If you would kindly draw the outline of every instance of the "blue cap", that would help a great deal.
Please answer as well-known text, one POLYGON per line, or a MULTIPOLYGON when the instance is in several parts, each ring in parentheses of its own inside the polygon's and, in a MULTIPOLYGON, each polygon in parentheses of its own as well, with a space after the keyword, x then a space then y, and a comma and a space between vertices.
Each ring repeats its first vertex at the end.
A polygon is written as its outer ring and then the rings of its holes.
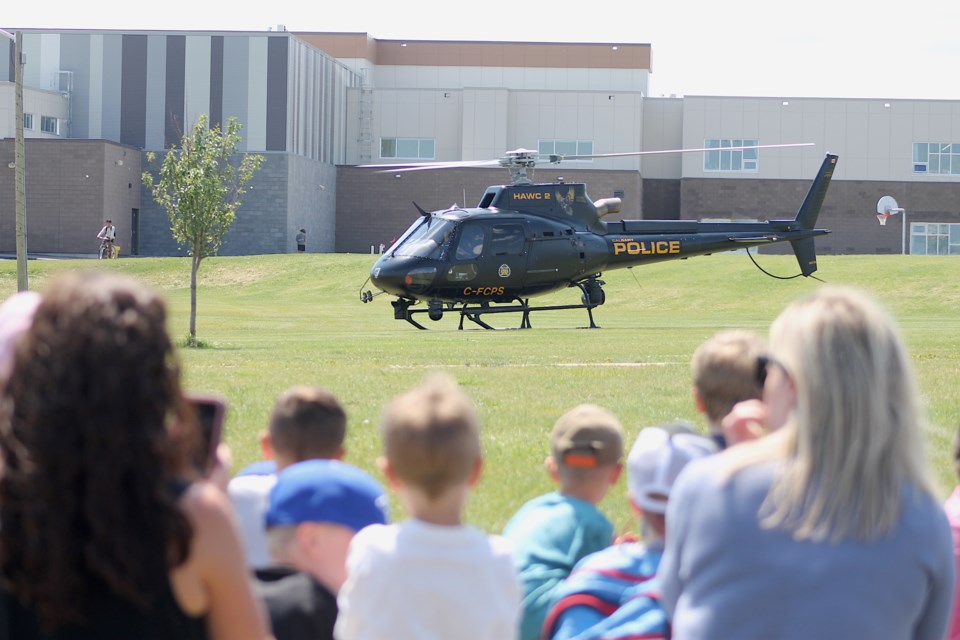
POLYGON ((355 466, 335 460, 318 460, 301 461, 284 469, 277 475, 277 482, 271 491, 265 521, 268 528, 275 526, 292 526, 307 522, 340 524, 356 531, 372 524, 385 524, 387 520, 387 509, 388 499, 382 487, 372 476, 355 466))

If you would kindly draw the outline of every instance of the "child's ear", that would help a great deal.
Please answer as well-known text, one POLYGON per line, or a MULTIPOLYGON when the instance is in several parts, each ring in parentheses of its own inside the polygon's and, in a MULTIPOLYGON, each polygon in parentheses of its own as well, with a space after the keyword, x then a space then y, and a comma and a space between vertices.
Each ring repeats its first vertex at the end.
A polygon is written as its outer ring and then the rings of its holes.
POLYGON ((376 460, 377 467, 386 478, 390 486, 394 488, 398 487, 402 484, 397 477, 394 469, 389 459, 384 456, 379 456, 376 460))
POLYGON ((483 464, 483 457, 478 457, 475 462, 472 470, 468 478, 468 486, 473 489, 479 481, 482 474, 483 464))
POLYGON ((623 463, 618 463, 614 465, 611 471, 610 482, 611 485, 618 482, 621 475, 624 467, 623 463))
POLYGON ((558 466, 555 456, 550 455, 545 458, 544 463, 550 477, 556 483, 560 482, 558 466))
POLYGON ((269 460, 274 459, 275 455, 272 443, 272 439, 268 431, 261 431, 258 435, 259 445, 264 459, 269 460))
POLYGON ((706 408, 705 403, 699 391, 695 387, 694 394, 695 406, 698 412, 702 414, 706 412, 706 408))

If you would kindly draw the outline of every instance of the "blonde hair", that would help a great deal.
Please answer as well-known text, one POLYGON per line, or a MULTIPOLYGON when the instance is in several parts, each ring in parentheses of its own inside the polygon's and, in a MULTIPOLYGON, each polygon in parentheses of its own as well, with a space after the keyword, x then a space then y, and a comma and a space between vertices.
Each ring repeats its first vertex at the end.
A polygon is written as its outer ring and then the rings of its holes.
POLYGON ((716 423, 729 413, 735 404, 744 400, 761 398, 762 388, 757 380, 757 358, 765 353, 767 348, 766 341, 761 334, 748 330, 736 329, 721 332, 701 344, 695 351, 691 362, 694 386, 703 404, 705 413, 710 422, 716 423))
POLYGON ((773 435, 731 451, 732 470, 767 459, 778 459, 781 463, 760 513, 764 527, 789 530, 797 540, 874 540, 893 529, 902 511, 904 486, 936 496, 926 459, 919 393, 909 358, 892 317, 876 300, 861 291, 847 287, 828 286, 788 306, 772 324, 770 339, 774 354, 792 378, 797 398, 791 422, 773 435))
POLYGON ((416 388, 400 395, 390 402, 382 417, 380 426, 385 448, 385 454, 398 478, 404 482, 423 491, 429 499, 436 499, 449 489, 467 482, 481 453, 478 417, 473 403, 452 378, 436 374, 416 388))

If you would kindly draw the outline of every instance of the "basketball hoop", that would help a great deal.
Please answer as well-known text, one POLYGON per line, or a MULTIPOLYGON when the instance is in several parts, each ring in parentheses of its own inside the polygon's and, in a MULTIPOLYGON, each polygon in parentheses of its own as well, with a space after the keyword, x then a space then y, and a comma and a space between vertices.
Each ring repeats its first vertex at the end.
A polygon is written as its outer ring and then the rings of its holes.
POLYGON ((876 216, 881 226, 885 226, 888 218, 889 218, 891 214, 889 213, 878 213, 876 216))

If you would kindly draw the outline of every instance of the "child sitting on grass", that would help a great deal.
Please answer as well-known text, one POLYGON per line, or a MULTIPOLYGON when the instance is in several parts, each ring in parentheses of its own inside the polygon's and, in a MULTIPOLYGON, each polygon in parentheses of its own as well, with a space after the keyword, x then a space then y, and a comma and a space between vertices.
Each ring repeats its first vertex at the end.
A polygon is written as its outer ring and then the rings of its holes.
POLYGON ((523 616, 520 633, 521 640, 538 640, 555 589, 569 574, 579 560, 612 544, 614 533, 613 523, 596 507, 618 479, 622 470, 623 440, 621 423, 610 411, 592 404, 582 404, 565 413, 556 423, 551 436, 552 454, 546 458, 546 468, 559 490, 535 498, 523 505, 505 526, 504 535, 514 543, 516 565, 523 588, 523 616))
POLYGON ((377 462, 410 517, 399 524, 369 526, 358 532, 351 542, 347 559, 347 579, 339 594, 335 636, 340 640, 396 638, 501 640, 515 638, 519 621, 520 593, 508 542, 462 522, 466 499, 481 477, 482 461, 478 416, 471 401, 452 379, 437 377, 391 401, 383 415, 380 426, 386 453, 377 462))

